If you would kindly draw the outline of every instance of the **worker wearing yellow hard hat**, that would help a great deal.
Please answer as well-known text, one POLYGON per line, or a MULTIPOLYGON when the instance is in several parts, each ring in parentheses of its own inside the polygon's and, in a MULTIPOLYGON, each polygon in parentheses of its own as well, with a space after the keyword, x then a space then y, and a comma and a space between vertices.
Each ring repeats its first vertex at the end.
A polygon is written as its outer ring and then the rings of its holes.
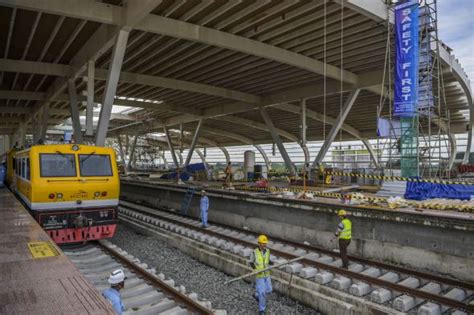
MULTIPOLYGON (((258 236, 257 243, 258 241, 258 246, 251 254, 249 265, 256 271, 263 270, 267 268, 274 263, 270 259, 270 250, 267 248, 268 240, 267 236, 262 234, 258 236)), ((256 291, 253 296, 258 302, 259 314, 264 314, 266 307, 266 294, 272 293, 272 286, 271 282, 270 271, 264 271, 257 274, 256 279, 255 287, 256 291)))
POLYGON ((348 214, 346 210, 340 209, 337 214, 341 220, 337 227, 335 235, 338 239, 339 249, 341 257, 342 263, 342 268, 348 269, 349 262, 347 256, 347 248, 351 242, 352 234, 352 222, 347 217, 348 214))

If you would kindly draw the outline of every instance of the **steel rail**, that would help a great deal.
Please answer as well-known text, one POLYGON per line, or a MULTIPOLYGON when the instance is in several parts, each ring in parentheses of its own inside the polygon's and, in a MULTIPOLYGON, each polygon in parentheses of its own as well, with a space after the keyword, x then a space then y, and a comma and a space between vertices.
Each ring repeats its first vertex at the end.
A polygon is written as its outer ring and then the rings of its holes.
MULTIPOLYGON (((456 287, 463 288, 470 291, 474 291, 474 283, 465 282, 450 278, 444 278, 439 276, 424 272, 376 261, 374 261, 360 257, 348 255, 348 258, 354 261, 373 266, 394 271, 405 274, 411 275, 431 281, 440 282, 456 287)), ((324 248, 312 245, 308 245, 291 241, 273 236, 270 235, 272 239, 278 241, 309 250, 320 252, 333 257, 340 257, 340 254, 324 248)), ((254 235, 258 235, 259 233, 210 221, 208 222, 218 226, 232 229, 254 235)), ((137 185, 143 185, 146 187, 153 188, 153 185, 135 180, 126 180, 125 182, 137 185)), ((243 193, 239 191, 227 191, 225 192, 231 195, 240 195, 243 193)), ((322 205, 333 208, 339 208, 339 205, 323 204, 322 205)), ((182 187, 177 187, 172 185, 162 184, 179 190, 182 187)), ((162 211, 168 211, 164 209, 159 209, 162 211)), ((208 189, 209 193, 213 189, 208 189)), ((280 197, 277 201, 281 201, 280 197)), ((266 198, 270 197, 271 196, 266 196, 266 198)), ((175 213, 170 211, 169 211, 171 213, 175 213)), ((182 214, 176 213, 178 215, 182 214)))
MULTIPOLYGON (((466 282, 450 278, 446 278, 428 273, 407 268, 397 266, 352 255, 347 255, 350 260, 372 266, 387 270, 394 271, 404 274, 422 278, 426 280, 438 282, 456 287, 462 288, 474 292, 474 283, 466 282)), ((272 240, 290 245, 311 251, 319 252, 331 256, 340 258, 340 253, 338 253, 328 249, 316 246, 279 238, 275 236, 269 235, 272 240)), ((255 232, 211 221, 207 222, 219 227, 226 228, 257 236, 263 233, 255 232)), ((181 213, 177 213, 164 209, 158 209, 161 211, 166 212, 187 218, 191 218, 193 217, 182 215, 181 213)), ((137 205, 141 205, 126 200, 125 202, 137 205)), ((124 202, 124 200, 120 200, 120 202, 124 202)))
MULTIPOLYGON (((474 305, 469 305, 459 301, 439 295, 411 288, 372 277, 338 267, 307 259, 302 259, 301 262, 307 265, 330 271, 332 272, 378 286, 388 288, 394 291, 407 294, 455 308, 465 310, 470 312, 474 312, 474 305)), ((160 215, 155 213, 151 213, 154 217, 197 231, 201 233, 221 238, 231 242, 247 246, 248 247, 254 247, 255 243, 243 240, 206 229, 203 229, 194 225, 160 215)), ((272 253, 289 260, 299 256, 291 254, 275 249, 271 249, 272 253)), ((140 211, 140 209, 128 206, 118 206, 136 211, 140 211)))
POLYGON ((191 298, 177 290, 160 279, 156 277, 151 274, 145 269, 135 264, 134 262, 123 256, 120 253, 109 247, 108 247, 100 242, 98 242, 100 248, 106 252, 111 256, 118 260, 129 269, 140 276, 146 281, 150 283, 154 286, 158 288, 171 298, 175 300, 179 304, 192 312, 199 314, 203 314, 210 315, 214 313, 210 310, 191 298))

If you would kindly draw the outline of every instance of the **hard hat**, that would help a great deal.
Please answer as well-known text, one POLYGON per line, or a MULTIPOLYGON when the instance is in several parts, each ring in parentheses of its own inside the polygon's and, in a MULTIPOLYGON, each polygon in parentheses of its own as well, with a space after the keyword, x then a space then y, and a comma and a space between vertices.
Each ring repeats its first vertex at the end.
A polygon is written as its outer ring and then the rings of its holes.
POLYGON ((201 193, 204 194, 207 192, 204 190, 202 190, 201 193))
POLYGON ((120 283, 124 281, 125 279, 125 275, 122 269, 117 269, 111 273, 108 279, 109 284, 115 285, 120 283))
POLYGON ((347 212, 345 210, 341 209, 338 211, 338 216, 343 216, 347 215, 347 212))
POLYGON ((258 243, 265 244, 269 243, 268 242, 268 240, 267 236, 263 235, 260 235, 258 238, 258 243))

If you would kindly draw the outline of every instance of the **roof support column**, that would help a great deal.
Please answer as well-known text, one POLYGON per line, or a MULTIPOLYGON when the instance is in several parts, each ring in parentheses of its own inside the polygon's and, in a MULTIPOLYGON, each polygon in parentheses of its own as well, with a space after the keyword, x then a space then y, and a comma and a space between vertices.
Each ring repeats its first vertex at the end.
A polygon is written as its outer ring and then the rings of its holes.
MULTIPOLYGON (((474 139, 473 132, 474 134, 474 128, 473 130, 474 124, 474 115, 472 103, 472 100, 469 96, 468 99, 469 103, 470 101, 469 115, 468 136, 466 145, 466 149, 464 155, 462 163, 464 164, 468 164, 472 147, 472 143, 474 139)), ((455 152, 450 153, 455 155, 455 152)))
POLYGON ((300 129, 301 127, 300 140, 302 144, 302 145, 306 146, 306 131, 307 127, 306 110, 306 99, 301 99, 300 102, 301 115, 300 113, 301 122, 300 129))
POLYGON ((219 147, 219 148, 223 153, 225 157, 226 161, 226 163, 227 165, 230 161, 230 156, 227 149, 224 147, 219 147))
POLYGON ((167 170, 169 167, 168 163, 165 156, 165 150, 163 150, 163 152, 158 154, 158 156, 160 156, 163 160, 164 165, 167 170))
POLYGON ((380 165, 376 155, 373 148, 368 139, 362 139, 362 141, 369 153, 370 157, 372 160, 376 168, 380 168, 380 165))
POLYGON ((96 136, 96 146, 104 146, 107 133, 116 91, 121 69, 129 35, 129 31, 120 30, 117 36, 112 54, 107 77, 99 120, 96 136))
MULTIPOLYGON (((200 157, 205 167, 206 171, 209 169, 209 164, 207 163, 205 155, 200 151, 202 150, 197 149, 195 150, 196 152, 200 157)), ((207 178, 207 173, 206 176, 207 178)))
POLYGON ((282 142, 280 137, 273 124, 265 109, 261 107, 260 111, 261 115, 270 131, 274 142, 275 142, 278 147, 279 151, 283 158, 286 166, 288 170, 289 170, 291 175, 295 175, 296 171, 294 166, 282 142))
POLYGON ((300 113, 301 122, 300 129, 301 127, 300 140, 300 145, 303 151, 305 159, 305 165, 309 163, 310 163, 310 155, 309 151, 307 147, 307 139, 306 135, 307 127, 307 116, 306 103, 306 99, 301 99, 300 102, 300 108, 301 112, 300 113))
POLYGON ((191 160, 195 147, 199 138, 200 131, 204 120, 200 119, 197 126, 193 137, 192 142, 190 147, 184 164, 184 168, 186 168, 189 164, 191 160))
POLYGON ((23 148, 25 147, 26 129, 26 124, 25 122, 21 122, 19 126, 17 136, 17 148, 23 148))
POLYGON ((70 101, 70 109, 74 135, 76 144, 77 143, 82 143, 82 137, 80 119, 78 106, 76 88, 75 83, 73 78, 69 78, 68 81, 68 89, 70 101))
POLYGON ((179 165, 175 151, 173 146, 171 137, 170 136, 168 128, 165 126, 163 126, 164 131, 166 136, 167 141, 170 151, 172 158, 176 168, 180 167, 179 166, 179 165))
POLYGON ((134 164, 135 156, 135 151, 138 138, 139 137, 138 134, 134 137, 133 142, 130 151, 130 158, 127 165, 128 171, 130 171, 132 164, 133 162, 134 164))
POLYGON ((94 90, 95 64, 94 60, 89 60, 87 67, 87 94, 86 117, 86 129, 85 133, 88 137, 93 135, 93 118, 94 96, 94 90))
POLYGON ((254 146, 259 152, 262 156, 264 160, 267 167, 267 170, 271 170, 272 169, 270 160, 269 160, 268 156, 264 150, 260 145, 254 145, 254 146))
POLYGON ((127 167, 126 158, 124 152, 122 141, 120 136, 117 136, 118 143, 119 149, 119 153, 123 163, 124 167, 124 172, 126 176, 128 172, 127 167))
POLYGON ((350 93, 344 105, 340 114, 337 118, 330 131, 318 154, 313 163, 312 167, 316 167, 317 165, 321 163, 335 138, 336 138, 337 134, 341 128, 347 116, 355 102, 360 92, 360 89, 353 89, 350 93))
POLYGON ((38 119, 35 115, 32 119, 31 123, 32 131, 33 144, 37 144, 38 142, 39 137, 38 128, 38 119))
POLYGON ((49 103, 47 102, 44 103, 42 110, 41 117, 40 130, 40 134, 39 139, 43 140, 44 141, 45 140, 48 126, 49 110, 49 103))

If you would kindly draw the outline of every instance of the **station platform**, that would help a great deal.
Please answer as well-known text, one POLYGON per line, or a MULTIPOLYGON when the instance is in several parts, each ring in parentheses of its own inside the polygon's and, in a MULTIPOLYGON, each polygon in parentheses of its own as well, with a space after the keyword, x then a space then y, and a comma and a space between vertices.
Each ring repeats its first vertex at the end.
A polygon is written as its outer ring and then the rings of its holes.
POLYGON ((54 242, 50 238, 9 190, 2 188, 0 192, 0 284, 0 314, 114 314, 113 310, 108 302, 102 297, 54 242))

